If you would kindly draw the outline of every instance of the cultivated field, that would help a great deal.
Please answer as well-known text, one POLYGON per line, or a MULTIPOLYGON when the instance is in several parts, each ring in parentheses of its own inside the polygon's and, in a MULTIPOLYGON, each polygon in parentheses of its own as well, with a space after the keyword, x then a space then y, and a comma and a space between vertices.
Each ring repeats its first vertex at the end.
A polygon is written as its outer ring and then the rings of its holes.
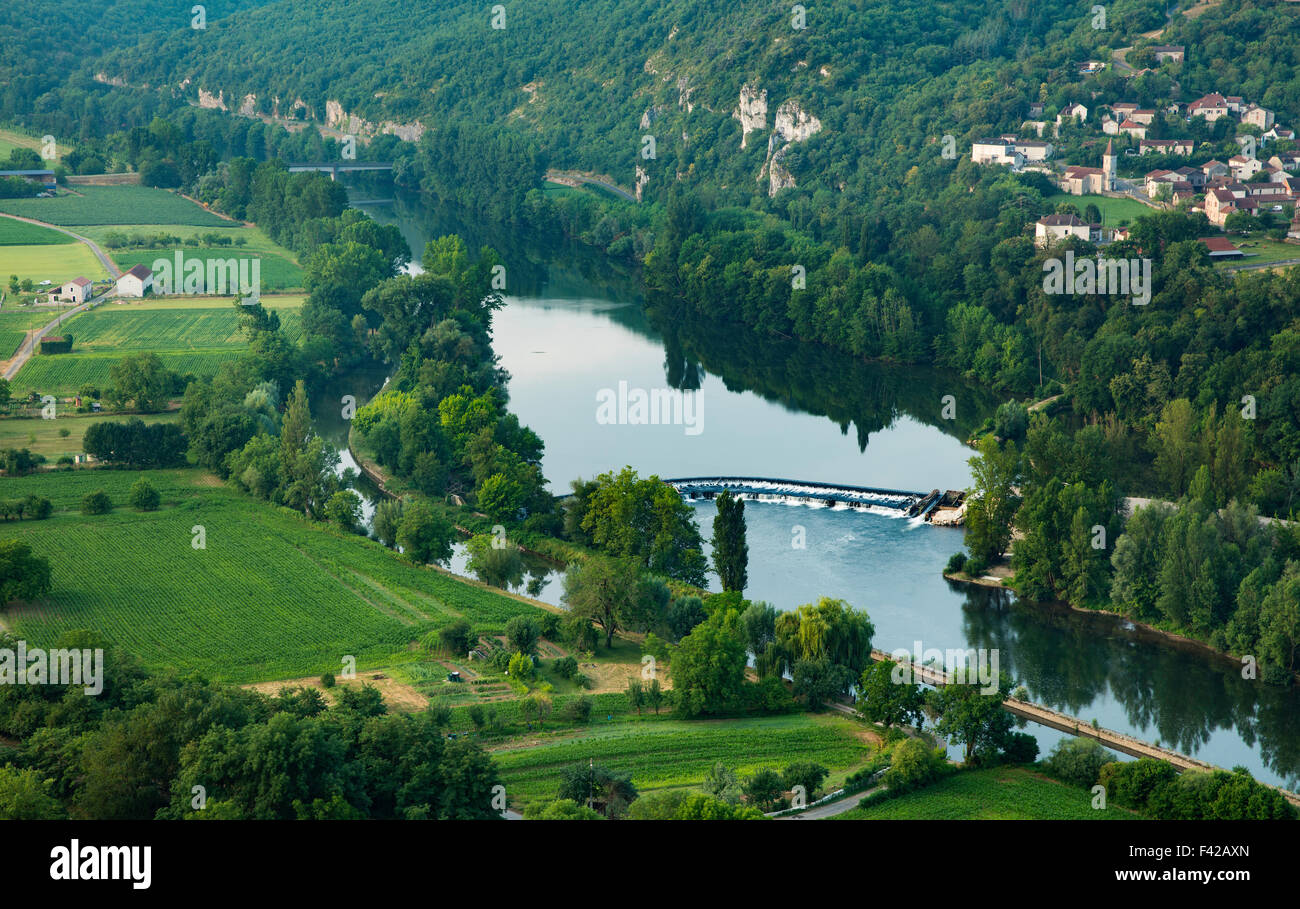
MULTIPOLYGON (((82 442, 87 429, 96 422, 115 422, 134 418, 132 414, 81 414, 65 411, 53 420, 34 418, 11 418, 0 420, 0 449, 17 448, 29 448, 32 452, 44 455, 51 463, 64 455, 75 455, 83 452, 82 442), (69 431, 66 437, 60 434, 63 429, 69 431)), ((147 422, 176 422, 180 416, 177 412, 139 416, 147 422)))
MULTIPOLYGON (((134 303, 105 303, 68 321, 66 331, 75 337, 73 353, 33 356, 11 382, 16 393, 36 392, 69 396, 88 383, 103 389, 109 384, 111 367, 126 355, 147 351, 156 352, 165 366, 182 374, 191 373, 202 379, 214 375, 224 363, 239 357, 247 346, 239 332, 238 316, 231 298, 205 297, 201 298, 165 297, 134 303)), ((279 314, 287 337, 296 339, 299 333, 301 296, 265 297, 264 304, 279 314)))
MULTIPOLYGON (((224 260, 259 259, 261 289, 265 292, 301 288, 303 283, 303 272, 296 264, 282 256, 260 250, 251 251, 246 248, 220 247, 178 247, 183 255, 183 261, 202 259, 205 263, 211 259, 224 260)), ((142 264, 151 268, 156 261, 161 259, 173 262, 176 248, 162 249, 123 249, 110 251, 109 254, 122 270, 129 270, 133 265, 142 264)))
POLYGON ((61 634, 76 629, 96 630, 153 669, 193 670, 234 683, 338 673, 344 656, 353 655, 361 669, 422 657, 411 642, 460 615, 484 632, 499 631, 510 616, 532 612, 535 608, 408 563, 375 542, 338 533, 250 499, 219 484, 211 475, 195 470, 137 472, 84 470, 0 479, 0 498, 13 499, 33 493, 50 497, 57 510, 49 521, 0 523, 0 539, 21 538, 52 561, 54 590, 48 601, 9 607, 0 620, 28 641, 47 646, 61 634), (130 485, 146 475, 162 494, 163 506, 158 512, 138 514, 125 505, 130 485), (117 506, 109 515, 85 517, 77 509, 84 493, 103 488, 117 506), (194 526, 205 528, 206 549, 193 549, 194 526))
POLYGON ((701 785, 706 771, 719 761, 743 776, 765 767, 780 768, 795 761, 816 761, 841 775, 868 760, 874 752, 859 736, 863 727, 845 716, 798 713, 784 716, 747 718, 721 721, 684 721, 650 716, 581 730, 580 736, 532 747, 500 749, 492 751, 512 802, 553 799, 561 768, 592 759, 612 769, 629 772, 640 791, 701 785))
POLYGON ((837 816, 837 820, 902 819, 929 820, 996 820, 1019 819, 1060 820, 1135 819, 1136 814, 1115 806, 1093 810, 1091 791, 1063 784, 1032 770, 1016 767, 1000 767, 985 770, 963 771, 927 788, 865 808, 858 808, 837 816))
POLYGON ((62 226, 101 225, 144 223, 162 225, 233 226, 231 222, 176 194, 161 189, 129 185, 125 186, 82 186, 77 189, 78 195, 64 194, 54 198, 10 199, 0 201, 0 211, 18 215, 62 226))
POLYGON ((10 246, 63 245, 77 242, 73 237, 55 230, 7 218, 0 218, 0 246, 10 246))

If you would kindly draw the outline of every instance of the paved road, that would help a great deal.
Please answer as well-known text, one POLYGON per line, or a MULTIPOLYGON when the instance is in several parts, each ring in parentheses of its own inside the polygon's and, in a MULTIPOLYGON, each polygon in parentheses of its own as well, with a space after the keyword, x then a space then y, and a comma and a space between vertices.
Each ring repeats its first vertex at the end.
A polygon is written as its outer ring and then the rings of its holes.
POLYGON ((111 277, 116 279, 123 273, 116 265, 102 250, 94 241, 65 228, 37 220, 4 213, 0 213, 0 217, 6 218, 54 230, 69 236, 88 246, 108 271, 111 277))
POLYGON ((62 320, 77 314, 83 311, 104 299, 104 295, 100 295, 70 310, 65 311, 48 324, 30 333, 27 339, 20 347, 14 357, 9 360, 3 371, 3 378, 10 381, 33 354, 37 343, 47 334, 61 325, 62 320))
POLYGON ((607 181, 568 171, 549 171, 546 175, 546 179, 558 183, 565 184, 569 181, 598 186, 627 200, 633 202, 637 201, 635 194, 607 181))

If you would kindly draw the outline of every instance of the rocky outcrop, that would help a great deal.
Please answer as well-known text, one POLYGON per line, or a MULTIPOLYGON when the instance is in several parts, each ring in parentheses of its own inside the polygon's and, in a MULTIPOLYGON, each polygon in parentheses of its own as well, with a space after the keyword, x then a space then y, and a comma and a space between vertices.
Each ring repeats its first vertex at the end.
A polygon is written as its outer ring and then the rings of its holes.
POLYGON ((224 111, 228 110, 224 101, 224 92, 222 91, 215 95, 200 88, 198 91, 198 107, 206 109, 218 109, 224 111))
POLYGON ((769 197, 774 196, 783 189, 795 187, 796 183, 793 175, 781 161, 790 144, 805 141, 822 129, 821 121, 806 111, 793 99, 788 99, 777 108, 771 134, 769 138, 765 164, 758 177, 760 183, 766 175, 769 181, 769 197))
POLYGON ((747 138, 749 133, 766 128, 767 120, 767 93, 765 89, 760 91, 745 83, 741 88, 737 107, 733 114, 733 118, 739 120, 742 128, 742 136, 741 149, 747 148, 747 138))
POLYGON ((678 105, 679 109, 684 109, 688 114, 693 112, 694 106, 691 97, 695 89, 690 84, 688 77, 683 76, 677 80, 678 98, 678 105))
POLYGON ((798 102, 788 98, 776 111, 773 129, 775 135, 779 135, 787 142, 802 142, 821 130, 822 126, 818 119, 802 109, 798 102))
POLYGON ((646 171, 638 164, 635 168, 635 197, 638 202, 642 202, 642 195, 644 186, 649 182, 649 177, 646 171))

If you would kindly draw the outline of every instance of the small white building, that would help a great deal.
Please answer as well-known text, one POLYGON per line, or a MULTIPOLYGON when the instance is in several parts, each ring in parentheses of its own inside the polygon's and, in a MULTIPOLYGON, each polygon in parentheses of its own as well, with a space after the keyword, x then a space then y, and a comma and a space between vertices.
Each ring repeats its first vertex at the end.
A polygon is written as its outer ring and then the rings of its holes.
POLYGON ((1102 233, 1100 225, 1090 224, 1071 214, 1062 215, 1054 214, 1039 219, 1035 224, 1035 244, 1040 247, 1046 247, 1068 237, 1073 237, 1092 242, 1100 242, 1102 233))
POLYGON ((86 302, 90 295, 92 288, 92 282, 83 276, 79 276, 61 286, 49 295, 49 302, 54 303, 69 303, 80 304, 86 302))
POLYGON ((153 288, 153 272, 142 263, 133 267, 118 278, 116 284, 118 295, 122 297, 142 297, 153 288))

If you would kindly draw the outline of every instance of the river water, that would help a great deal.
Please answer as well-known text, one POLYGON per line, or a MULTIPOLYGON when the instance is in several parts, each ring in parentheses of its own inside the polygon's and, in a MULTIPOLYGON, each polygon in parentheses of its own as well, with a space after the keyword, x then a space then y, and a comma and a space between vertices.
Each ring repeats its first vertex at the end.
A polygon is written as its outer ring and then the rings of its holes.
MULTIPOLYGON (((427 239, 458 231, 473 248, 491 243, 507 262, 507 305, 495 317, 494 345, 510 375, 511 407, 547 444, 542 467, 553 489, 562 493, 572 479, 631 466, 644 476, 759 476, 920 491, 966 487, 971 482, 964 439, 991 413, 998 399, 948 373, 861 363, 811 346, 726 328, 695 326, 662 314, 647 316, 633 278, 581 249, 542 247, 511 233, 494 233, 451 213, 401 201, 367 210, 379 220, 400 225, 417 259, 427 239), (697 388, 700 407, 695 425, 607 425, 597 421, 597 395, 624 382, 628 389, 697 388), (956 419, 944 419, 943 398, 951 395, 956 419)), ((1004 591, 959 586, 941 578, 944 562, 962 546, 962 532, 885 514, 750 501, 746 504, 749 574, 746 596, 789 609, 827 595, 868 611, 876 629, 874 645, 881 649, 997 649, 1001 666, 1039 703, 1228 768, 1243 764, 1259 779, 1293 788, 1300 777, 1300 694, 1241 679, 1236 665, 1198 650, 1152 639, 1118 619, 1018 603, 1004 591)), ((534 565, 533 594, 558 604, 560 578, 534 565)), ((712 503, 693 504, 703 536, 711 534, 712 503)), ((1030 724, 1045 753, 1061 734, 1030 724)), ((464 552, 459 550, 452 569, 464 571, 464 552)))

